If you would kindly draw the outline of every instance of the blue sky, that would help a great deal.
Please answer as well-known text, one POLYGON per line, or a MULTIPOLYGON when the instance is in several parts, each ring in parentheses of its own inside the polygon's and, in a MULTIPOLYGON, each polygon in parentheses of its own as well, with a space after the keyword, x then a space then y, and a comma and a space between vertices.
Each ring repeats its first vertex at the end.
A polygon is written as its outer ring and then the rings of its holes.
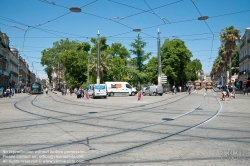
POLYGON ((99 28, 101 36, 106 36, 108 44, 116 42, 120 42, 128 49, 130 49, 130 43, 133 42, 138 33, 132 30, 137 28, 141 29, 140 35, 147 44, 145 51, 154 53, 151 56, 157 56, 157 29, 160 29, 161 45, 167 37, 170 39, 178 38, 184 41, 187 47, 192 53, 194 58, 200 59, 202 63, 204 72, 209 73, 211 69, 213 62, 217 55, 218 48, 221 44, 220 40, 218 36, 222 29, 232 25, 241 30, 241 35, 243 35, 247 27, 250 27, 250 0, 153 0, 53 0, 49 1, 45 0, 0 0, 0 31, 8 35, 10 40, 10 46, 19 49, 22 55, 29 64, 31 70, 33 69, 32 62, 34 66, 34 72, 41 78, 47 77, 41 65, 39 64, 42 50, 52 47, 53 43, 61 39, 69 38, 70 40, 89 41, 91 37, 97 37, 97 31, 99 28), (68 9, 72 7, 81 7, 82 13, 73 13, 68 9), (210 16, 206 21, 198 21, 199 16, 210 16))

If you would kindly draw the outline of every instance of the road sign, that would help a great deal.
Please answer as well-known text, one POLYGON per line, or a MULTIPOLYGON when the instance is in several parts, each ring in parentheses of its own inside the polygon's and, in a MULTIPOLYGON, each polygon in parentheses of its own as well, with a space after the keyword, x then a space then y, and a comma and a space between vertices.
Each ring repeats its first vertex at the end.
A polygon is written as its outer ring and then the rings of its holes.
POLYGON ((167 83, 167 76, 166 76, 162 74, 161 77, 162 83, 167 83))

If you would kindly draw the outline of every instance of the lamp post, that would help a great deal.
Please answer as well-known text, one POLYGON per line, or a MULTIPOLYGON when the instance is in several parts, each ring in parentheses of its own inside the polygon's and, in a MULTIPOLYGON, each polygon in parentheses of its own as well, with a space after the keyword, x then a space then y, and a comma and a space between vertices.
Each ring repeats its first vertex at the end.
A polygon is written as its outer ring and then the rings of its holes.
POLYGON ((158 85, 162 85, 161 73, 162 73, 161 61, 160 48, 160 33, 161 33, 158 27, 158 35, 157 44, 158 50, 157 48, 158 52, 158 85))
POLYGON ((100 84, 100 32, 99 29, 97 34, 98 36, 98 48, 97 53, 98 51, 97 58, 97 84, 100 84))
POLYGON ((89 85, 89 54, 88 56, 88 66, 87 66, 88 68, 87 71, 88 69, 87 74, 87 85, 89 85))
POLYGON ((58 62, 58 92, 60 89, 60 83, 59 80, 60 82, 59 75, 60 71, 59 70, 59 60, 58 62))

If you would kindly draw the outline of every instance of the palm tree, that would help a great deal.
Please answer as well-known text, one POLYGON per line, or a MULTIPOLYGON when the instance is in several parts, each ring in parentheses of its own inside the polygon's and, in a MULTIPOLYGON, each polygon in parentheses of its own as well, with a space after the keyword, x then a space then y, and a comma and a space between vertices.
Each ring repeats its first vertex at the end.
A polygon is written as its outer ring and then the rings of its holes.
POLYGON ((220 79, 222 74, 225 62, 223 61, 221 56, 218 56, 214 61, 211 74, 212 77, 212 75, 215 76, 215 79, 220 79))
POLYGON ((219 36, 220 36, 221 42, 225 44, 225 51, 227 52, 226 57, 227 55, 227 60, 229 68, 227 68, 227 73, 229 73, 229 78, 227 79, 227 83, 231 82, 231 68, 232 64, 231 63, 231 59, 233 55, 233 51, 235 50, 236 42, 240 40, 240 30, 234 28, 234 26, 229 26, 231 27, 227 27, 223 30, 222 31, 219 36))
POLYGON ((228 66, 227 64, 228 60, 228 56, 226 51, 224 45, 221 45, 219 48, 218 54, 219 56, 217 59, 216 64, 217 62, 217 67, 219 64, 221 71, 222 69, 221 73, 220 71, 221 75, 225 75, 226 80, 225 78, 226 81, 229 77, 227 74, 227 70, 228 66), (226 68, 226 73, 224 73, 224 72, 226 68))
MULTIPOLYGON (((104 81, 103 80, 104 74, 110 71, 111 69, 111 65, 112 55, 108 54, 107 51, 102 51, 100 54, 100 82, 104 81)), ((93 72, 93 73, 97 73, 97 55, 96 53, 92 53, 90 57, 89 70, 93 72)))

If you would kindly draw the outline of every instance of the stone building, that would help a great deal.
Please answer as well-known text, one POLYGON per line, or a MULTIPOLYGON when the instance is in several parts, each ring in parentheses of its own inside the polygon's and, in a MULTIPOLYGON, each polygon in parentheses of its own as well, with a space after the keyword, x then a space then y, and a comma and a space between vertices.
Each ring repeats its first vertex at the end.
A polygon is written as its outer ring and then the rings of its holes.
POLYGON ((242 85, 246 85, 250 86, 250 28, 248 28, 245 30, 245 34, 242 37, 240 41, 239 61, 239 74, 238 78, 240 86, 242 85))
POLYGON ((29 70, 29 66, 25 59, 20 55, 19 51, 15 48, 10 48, 9 45, 9 40, 8 36, 0 31, 0 87, 4 87, 6 89, 7 87, 18 88, 16 89, 20 91, 20 89, 30 85, 30 83, 35 81, 35 74, 29 70))

